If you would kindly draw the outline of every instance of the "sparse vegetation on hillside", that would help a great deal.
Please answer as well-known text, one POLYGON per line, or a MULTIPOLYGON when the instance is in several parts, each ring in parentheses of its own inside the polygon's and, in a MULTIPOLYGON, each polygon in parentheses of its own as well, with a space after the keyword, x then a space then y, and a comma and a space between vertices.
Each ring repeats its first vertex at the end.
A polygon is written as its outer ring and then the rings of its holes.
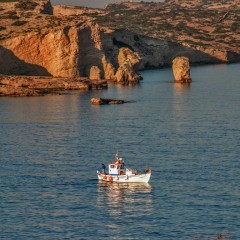
POLYGON ((16 21, 11 25, 16 26, 21 26, 27 23, 27 21, 16 21))
POLYGON ((0 31, 5 30, 7 28, 0 26, 0 31))
POLYGON ((4 3, 13 2, 17 2, 19 0, 0 0, 0 3, 4 3))
POLYGON ((240 28, 239 30, 240 7, 232 1, 230 5, 228 1, 218 0, 196 0, 195 2, 186 0, 170 0, 163 3, 133 3, 111 4, 105 9, 105 14, 87 13, 86 15, 95 19, 95 20, 99 25, 115 29, 124 28, 135 32, 138 34, 161 39, 167 39, 194 46, 202 46, 213 45, 215 41, 217 45, 220 45, 219 38, 225 39, 221 44, 222 46, 231 48, 233 47, 237 49, 236 41, 240 45, 240 28), (230 34, 232 38, 230 42, 230 34))
POLYGON ((38 4, 35 2, 31 0, 19 0, 18 3, 16 3, 15 7, 18 8, 22 10, 27 10, 25 11, 30 10, 34 10, 35 8, 38 4))
POLYGON ((4 13, 6 14, 1 17, 4 19, 13 19, 14 20, 19 19, 19 17, 16 12, 17 11, 9 11, 4 13))
MULTIPOLYGON (((237 0, 228 1, 222 0, 198 0, 194 1, 188 0, 169 0, 164 3, 158 2, 150 2, 146 3, 142 2, 110 4, 103 10, 99 10, 77 7, 62 7, 62 11, 69 12, 65 15, 61 15, 57 16, 36 14, 34 10, 38 6, 38 1, 34 0, 20 0, 15 4, 8 4, 14 7, 4 10, 7 4, 3 3, 0 5, 1 11, 1 19, 4 19, 1 32, 1 39, 7 38, 14 34, 36 30, 51 28, 60 28, 68 25, 79 27, 89 21, 99 24, 99 26, 114 29, 123 28, 134 32, 139 35, 143 35, 159 39, 166 40, 165 39, 182 44, 195 47, 200 46, 211 46, 239 52, 240 38, 240 30, 239 26, 240 18, 240 7, 237 0), (18 27, 13 29, 14 25, 18 27)), ((0 0, 0 3, 13 0, 0 0)))

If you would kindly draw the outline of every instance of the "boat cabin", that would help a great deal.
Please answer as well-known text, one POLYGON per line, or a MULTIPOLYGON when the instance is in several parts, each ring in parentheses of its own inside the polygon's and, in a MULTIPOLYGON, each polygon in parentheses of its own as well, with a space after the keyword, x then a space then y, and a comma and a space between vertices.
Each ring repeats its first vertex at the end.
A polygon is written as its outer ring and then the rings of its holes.
POLYGON ((109 164, 108 168, 109 170, 109 174, 112 175, 124 175, 125 173, 124 167, 124 163, 122 158, 116 157, 115 161, 110 163, 109 164))

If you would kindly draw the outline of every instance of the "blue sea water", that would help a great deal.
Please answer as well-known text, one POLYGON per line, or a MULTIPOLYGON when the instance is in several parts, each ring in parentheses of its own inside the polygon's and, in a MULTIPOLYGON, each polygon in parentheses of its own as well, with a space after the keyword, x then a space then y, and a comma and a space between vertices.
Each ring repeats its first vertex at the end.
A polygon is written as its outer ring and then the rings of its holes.
POLYGON ((240 64, 191 67, 191 74, 193 81, 191 85, 174 84, 171 69, 151 70, 142 72, 144 79, 138 86, 124 86, 110 85, 107 90, 86 92, 72 92, 62 95, 51 95, 43 97, 0 98, 0 239, 157 239, 215 239, 216 235, 221 233, 227 239, 240 239, 240 233, 240 158, 240 110, 239 106, 240 92, 240 64), (97 181, 96 171, 102 164, 112 160, 117 150, 128 166, 135 167, 140 170, 148 166, 154 170, 149 184, 114 184, 101 183, 97 181), (89 102, 92 97, 99 97, 121 99, 131 101, 123 105, 94 106, 89 102))

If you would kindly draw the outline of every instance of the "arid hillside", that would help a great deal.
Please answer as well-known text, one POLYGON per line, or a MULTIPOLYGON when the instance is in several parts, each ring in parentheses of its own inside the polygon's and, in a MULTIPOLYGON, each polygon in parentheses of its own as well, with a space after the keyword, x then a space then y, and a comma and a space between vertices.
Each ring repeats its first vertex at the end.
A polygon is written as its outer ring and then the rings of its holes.
POLYGON ((83 16, 70 16, 66 18, 61 16, 53 16, 53 8, 49 0, 21 0, 17 1, 11 0, 0 0, 0 14, 1 18, 0 27, 0 40, 3 40, 15 37, 23 34, 35 32, 35 33, 39 33, 44 31, 48 31, 52 29, 59 29, 65 26, 80 26, 90 18, 83 16))
POLYGON ((113 28, 125 28, 140 34, 159 39, 163 39, 177 42, 181 44, 197 47, 212 47, 212 46, 218 49, 224 49, 235 52, 240 53, 240 0, 234 0, 230 1, 222 0, 198 0, 194 1, 190 0, 169 0, 164 3, 133 3, 111 4, 105 9, 105 14, 88 14, 88 16, 95 17, 97 22, 102 26, 113 28))
POLYGON ((202 64, 240 61, 240 7, 239 0, 226 1, 222 0, 199 0, 195 1, 185 0, 168 0, 164 3, 155 3, 149 2, 109 4, 105 9, 96 9, 68 6, 52 6, 49 0, 0 0, 0 74, 14 75, 34 75, 62 77, 89 77, 91 69, 95 69, 103 79, 115 80, 117 73, 127 71, 129 75, 134 76, 134 70, 138 70, 150 68, 157 68, 171 65, 173 59, 178 56, 185 56, 189 58, 191 64, 202 64))

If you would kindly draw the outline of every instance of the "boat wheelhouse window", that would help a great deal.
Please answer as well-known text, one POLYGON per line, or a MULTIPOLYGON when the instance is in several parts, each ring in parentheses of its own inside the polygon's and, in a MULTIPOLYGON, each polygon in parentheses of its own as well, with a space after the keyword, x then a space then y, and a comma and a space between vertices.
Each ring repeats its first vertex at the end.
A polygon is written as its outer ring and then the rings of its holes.
POLYGON ((110 168, 114 168, 115 166, 114 165, 110 165, 110 168))

